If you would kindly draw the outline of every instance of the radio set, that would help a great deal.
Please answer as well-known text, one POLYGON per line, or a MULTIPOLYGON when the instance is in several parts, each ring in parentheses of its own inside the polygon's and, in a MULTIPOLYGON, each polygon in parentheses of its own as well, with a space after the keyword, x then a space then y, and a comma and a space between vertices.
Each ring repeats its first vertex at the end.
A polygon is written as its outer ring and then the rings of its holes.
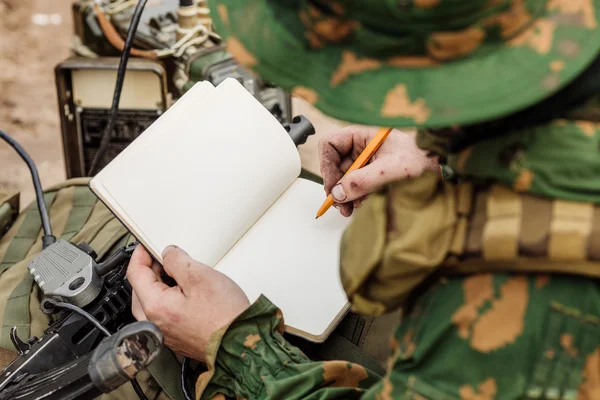
POLYGON ((187 90, 197 82, 207 80, 216 86, 226 78, 236 78, 283 124, 292 123, 291 97, 287 92, 262 80, 235 62, 213 30, 209 12, 204 1, 154 0, 148 1, 137 27, 131 52, 132 58, 127 64, 119 105, 108 145, 102 150, 100 142, 109 120, 123 40, 132 23, 134 2, 121 0, 80 0, 73 4, 74 37, 71 56, 55 67, 55 75, 67 178, 92 176, 110 161, 174 103, 187 90), (101 156, 92 170, 92 162, 100 151, 101 156))

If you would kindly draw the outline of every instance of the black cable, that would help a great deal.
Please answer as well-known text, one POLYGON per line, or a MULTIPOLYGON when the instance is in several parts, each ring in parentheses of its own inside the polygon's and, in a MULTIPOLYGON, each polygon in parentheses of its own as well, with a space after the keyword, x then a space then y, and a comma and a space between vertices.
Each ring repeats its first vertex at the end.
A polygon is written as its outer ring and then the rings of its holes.
POLYGON ((134 38, 142 15, 143 10, 148 0, 139 0, 134 10, 119 64, 118 69, 110 116, 105 130, 103 133, 98 150, 94 157, 87 175, 92 176, 96 170, 108 147, 114 126, 119 104, 127 65, 131 49, 133 45, 134 38))
MULTIPOLYGON (((91 323, 98 329, 107 337, 111 336, 111 334, 96 318, 86 311, 79 307, 68 303, 60 302, 50 299, 46 299, 44 303, 50 304, 52 307, 57 308, 69 310, 78 314, 86 319, 91 323)), ((141 400, 149 400, 141 388, 139 384, 135 378, 130 381, 136 393, 141 400)))
POLYGON ((56 241, 56 239, 52 234, 48 211, 43 196, 43 192, 38 172, 34 162, 27 152, 25 150, 17 141, 1 130, 0 131, 0 137, 7 142, 10 146, 14 148, 28 166, 32 177, 39 211, 44 232, 44 237, 42 238, 43 248, 45 248, 56 241))
MULTIPOLYGON (((43 301, 55 308, 66 309, 74 312, 78 314, 86 319, 91 323, 107 337, 111 336, 111 334, 96 318, 86 311, 79 307, 69 303, 62 302, 56 301, 48 298, 43 301)), ((47 305, 43 307, 47 309, 47 305)), ((44 309, 41 310, 44 311, 44 309)))
POLYGON ((181 377, 180 375, 182 391, 185 399, 186 400, 195 400, 189 392, 186 378, 188 369, 189 367, 190 360, 188 357, 184 357, 182 364, 181 371, 181 377))
POLYGON ((149 400, 143 391, 136 379, 137 378, 134 378, 130 381, 136 393, 141 400, 149 400))

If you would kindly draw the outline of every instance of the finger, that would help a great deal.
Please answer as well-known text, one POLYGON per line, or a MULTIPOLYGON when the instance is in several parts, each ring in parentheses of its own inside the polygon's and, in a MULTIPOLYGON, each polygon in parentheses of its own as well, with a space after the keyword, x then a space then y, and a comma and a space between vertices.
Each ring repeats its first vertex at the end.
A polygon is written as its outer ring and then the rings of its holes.
POLYGON ((354 159, 350 158, 351 157, 346 157, 341 163, 340 168, 340 172, 345 174, 354 162, 354 159))
POLYGON ((350 157, 354 154, 358 155, 365 147, 367 143, 377 132, 377 128, 358 126, 350 126, 325 136, 319 143, 319 153, 321 173, 323 178, 325 191, 329 194, 333 186, 338 182, 341 177, 340 168, 342 161, 345 157, 350 157))
POLYGON ((398 178, 390 169, 389 163, 384 159, 379 159, 359 169, 353 171, 345 175, 337 185, 333 188, 331 193, 334 199, 338 203, 344 203, 351 202, 369 194, 385 184, 398 178))
POLYGON ((160 299, 162 293, 170 287, 164 284, 152 269, 153 259, 142 246, 138 246, 132 255, 131 259, 128 266, 126 276, 133 289, 136 293, 143 309, 146 310, 147 304, 152 304, 156 299, 160 299))
POLYGON ((138 321, 143 321, 148 320, 148 319, 142 307, 139 299, 135 291, 132 291, 132 306, 131 308, 132 314, 136 319, 138 321))
POLYGON ((336 148, 324 137, 319 143, 319 151, 320 169, 323 180, 325 192, 329 194, 332 188, 339 180, 342 176, 340 169, 340 165, 342 161, 342 157, 336 148))
POLYGON ((142 245, 137 245, 130 259, 130 262, 133 263, 149 266, 151 266, 153 262, 154 261, 152 257, 146 250, 142 245))
POLYGON ((160 280, 162 280, 162 276, 164 271, 163 266, 159 263, 155 261, 154 261, 151 268, 158 278, 160 280))
POLYGON ((168 246, 163 252, 163 267, 166 273, 174 279, 185 295, 189 295, 190 288, 194 285, 201 273, 202 264, 199 263, 194 260, 182 249, 176 246, 168 246))
POLYGON ((368 196, 363 196, 353 201, 354 210, 360 207, 362 203, 367 197, 368 196))
POLYGON ((334 204, 334 207, 339 211, 342 216, 348 217, 352 215, 353 211, 353 205, 350 201, 350 203, 342 204, 334 204))

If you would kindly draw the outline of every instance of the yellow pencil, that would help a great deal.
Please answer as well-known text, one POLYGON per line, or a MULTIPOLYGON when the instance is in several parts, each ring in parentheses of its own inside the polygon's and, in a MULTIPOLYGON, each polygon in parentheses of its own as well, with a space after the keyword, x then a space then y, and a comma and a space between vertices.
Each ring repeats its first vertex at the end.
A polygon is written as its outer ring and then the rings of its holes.
MULTIPOLYGON (((352 171, 363 167, 370 160, 373 155, 379 148, 392 130, 392 128, 381 128, 372 140, 368 144, 344 175, 344 176, 352 171)), ((330 193, 318 211, 316 218, 321 217, 335 202, 331 194, 330 193)))

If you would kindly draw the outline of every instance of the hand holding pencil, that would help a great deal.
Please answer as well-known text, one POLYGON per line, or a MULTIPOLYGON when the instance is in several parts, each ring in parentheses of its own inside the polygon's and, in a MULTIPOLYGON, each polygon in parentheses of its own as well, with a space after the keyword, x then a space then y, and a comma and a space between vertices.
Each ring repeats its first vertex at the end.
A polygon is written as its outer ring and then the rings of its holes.
POLYGON ((394 129, 358 126, 350 126, 327 135, 319 143, 320 166, 327 198, 318 214, 317 218, 325 213, 329 207, 334 206, 345 216, 350 216, 354 208, 359 206, 363 199, 370 193, 384 185, 397 180, 418 176, 428 169, 439 171, 439 165, 436 157, 427 157, 427 152, 417 147, 413 136, 394 129))

